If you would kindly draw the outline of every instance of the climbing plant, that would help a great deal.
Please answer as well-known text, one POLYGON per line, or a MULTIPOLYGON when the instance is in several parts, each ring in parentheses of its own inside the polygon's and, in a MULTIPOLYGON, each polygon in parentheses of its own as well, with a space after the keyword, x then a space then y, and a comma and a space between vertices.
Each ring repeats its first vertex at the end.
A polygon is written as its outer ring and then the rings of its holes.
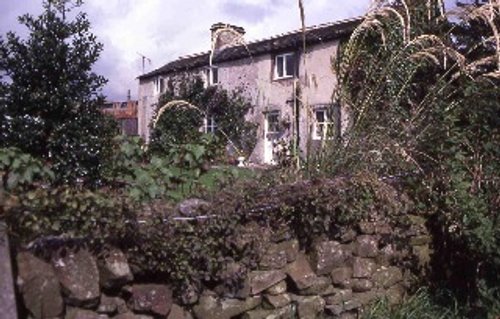
POLYGON ((183 77, 169 80, 167 84, 167 91, 161 96, 157 109, 156 116, 151 124, 152 130, 150 148, 152 152, 165 153, 173 145, 188 143, 197 143, 204 134, 203 125, 205 120, 213 121, 211 128, 216 139, 214 141, 219 149, 229 145, 238 152, 248 156, 252 151, 256 141, 256 125, 245 120, 245 116, 252 106, 240 91, 228 91, 217 86, 206 87, 201 77, 183 77), (157 117, 160 110, 162 115, 157 117))

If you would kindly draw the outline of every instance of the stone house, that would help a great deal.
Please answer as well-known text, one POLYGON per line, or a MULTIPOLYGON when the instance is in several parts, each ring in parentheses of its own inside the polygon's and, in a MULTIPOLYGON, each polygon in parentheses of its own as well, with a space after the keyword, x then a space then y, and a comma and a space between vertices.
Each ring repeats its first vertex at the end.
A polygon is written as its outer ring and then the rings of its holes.
MULTIPOLYGON (((306 28, 249 43, 244 42, 245 30, 241 27, 220 23, 214 24, 211 28, 212 47, 210 51, 180 58, 144 75, 139 76, 139 90, 138 125, 139 135, 148 141, 150 133, 149 125, 154 115, 160 95, 164 92, 167 81, 186 75, 201 75, 205 80, 207 85, 217 85, 228 90, 242 89, 253 106, 247 115, 247 120, 257 124, 258 128, 257 144, 250 157, 251 162, 273 164, 280 145, 292 143, 300 149, 302 155, 319 146, 324 140, 340 134, 346 129, 347 115, 341 107, 333 103, 332 95, 336 84, 336 79, 332 65, 332 59, 336 56, 340 41, 347 38, 360 21, 359 19, 350 19, 306 28)), ((216 127, 216 120, 207 115, 204 129, 209 132, 216 127)))

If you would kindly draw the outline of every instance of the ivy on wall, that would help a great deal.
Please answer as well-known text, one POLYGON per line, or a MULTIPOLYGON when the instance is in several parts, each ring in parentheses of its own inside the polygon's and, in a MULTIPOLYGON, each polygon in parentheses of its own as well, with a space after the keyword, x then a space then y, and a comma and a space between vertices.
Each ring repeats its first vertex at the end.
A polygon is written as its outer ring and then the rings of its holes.
POLYGON ((205 118, 214 120, 216 127, 214 131, 216 147, 220 149, 227 145, 236 150, 237 155, 249 156, 256 144, 256 125, 245 120, 245 116, 252 106, 248 100, 243 96, 241 91, 229 91, 216 86, 206 87, 201 77, 182 77, 171 79, 167 82, 166 92, 161 96, 156 113, 169 102, 176 101, 185 101, 185 104, 175 104, 168 108, 164 109, 159 118, 150 124, 152 128, 150 150, 154 153, 165 153, 174 145, 190 143, 195 143, 201 139, 204 133, 203 126, 205 118))

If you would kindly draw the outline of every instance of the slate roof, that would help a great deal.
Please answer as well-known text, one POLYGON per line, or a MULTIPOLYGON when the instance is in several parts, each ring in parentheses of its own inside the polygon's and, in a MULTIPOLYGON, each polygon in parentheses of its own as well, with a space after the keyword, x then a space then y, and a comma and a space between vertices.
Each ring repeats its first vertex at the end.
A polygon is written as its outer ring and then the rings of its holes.
MULTIPOLYGON (((303 36, 302 30, 296 30, 288 33, 279 35, 265 39, 239 45, 228 47, 217 53, 213 59, 213 64, 217 63, 230 61, 265 54, 300 48, 302 46, 303 36)), ((348 36, 360 22, 362 18, 355 18, 306 28, 306 45, 316 44, 342 38, 348 36)), ((196 68, 209 65, 210 52, 181 57, 157 69, 138 77, 140 79, 145 79, 164 74, 187 71, 196 68)))

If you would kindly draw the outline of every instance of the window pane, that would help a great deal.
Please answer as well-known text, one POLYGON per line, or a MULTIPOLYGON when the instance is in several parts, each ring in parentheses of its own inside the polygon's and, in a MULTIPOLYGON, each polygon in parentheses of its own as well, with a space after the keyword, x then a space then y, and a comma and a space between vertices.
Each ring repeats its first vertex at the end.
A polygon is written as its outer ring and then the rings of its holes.
POLYGON ((293 62, 295 61, 293 53, 285 56, 286 60, 286 76, 293 76, 294 74, 295 63, 293 62))
POLYGON ((318 123, 321 122, 325 122, 325 111, 321 110, 322 111, 316 111, 316 120, 318 123))
POLYGON ((279 132, 279 113, 273 113, 275 112, 267 114, 267 117, 268 133, 274 133, 279 132))
POLYGON ((277 56, 276 61, 276 76, 279 77, 283 77, 284 75, 284 67, 283 69, 284 57, 282 56, 277 56))
POLYGON ((322 138, 323 138, 324 130, 324 124, 320 123, 318 123, 316 127, 317 127, 316 134, 317 137, 322 138))
POLYGON ((162 93, 164 92, 164 79, 162 79, 164 78, 160 79, 160 85, 159 92, 162 93))
POLYGON ((212 68, 212 84, 217 84, 218 82, 218 69, 216 68, 212 68))

